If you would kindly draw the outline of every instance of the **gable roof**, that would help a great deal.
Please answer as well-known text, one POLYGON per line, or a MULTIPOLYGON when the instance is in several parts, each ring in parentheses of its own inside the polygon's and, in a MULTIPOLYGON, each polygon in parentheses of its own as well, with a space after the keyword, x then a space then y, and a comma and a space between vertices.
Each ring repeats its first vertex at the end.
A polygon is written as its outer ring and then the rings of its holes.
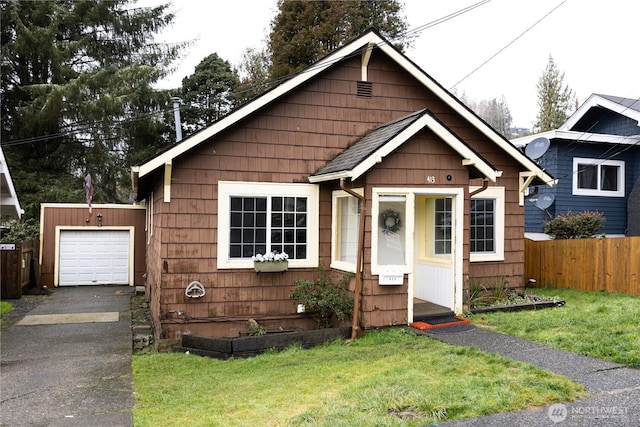
MULTIPOLYGON (((634 120, 640 124, 640 99, 632 99, 615 96, 598 94, 592 94, 557 130, 571 130, 576 123, 588 113, 588 111, 595 107, 601 107, 634 120)), ((640 127, 637 132, 640 134, 640 127)))
POLYGON ((597 94, 592 94, 558 129, 513 139, 511 141, 515 146, 523 147, 535 139, 541 137, 545 137, 549 139, 560 139, 588 143, 601 143, 625 145, 635 145, 640 144, 640 99, 633 99, 607 95, 597 94), (618 135, 572 130, 576 124, 580 122, 593 108, 602 108, 621 115, 635 121, 639 127, 636 135, 618 135))
POLYGON ((0 146, 0 215, 21 218, 23 211, 20 205, 6 161, 2 150, 0 146))
POLYGON ((425 128, 430 129, 461 156, 463 165, 475 168, 481 174, 493 182, 500 176, 501 172, 497 170, 432 115, 426 108, 401 118, 379 126, 330 161, 322 168, 310 176, 309 181, 313 183, 343 178, 355 180, 409 139, 425 128))
POLYGON ((355 54, 375 48, 380 50, 433 93, 483 134, 498 147, 517 162, 534 177, 552 186, 555 179, 543 170, 534 162, 482 120, 455 97, 394 47, 375 30, 370 30, 359 37, 336 50, 317 62, 306 68, 281 84, 237 109, 213 124, 193 134, 167 150, 140 164, 132 167, 132 177, 134 192, 137 193, 137 180, 166 165, 171 165, 172 161, 200 144, 297 88, 339 62, 355 54))

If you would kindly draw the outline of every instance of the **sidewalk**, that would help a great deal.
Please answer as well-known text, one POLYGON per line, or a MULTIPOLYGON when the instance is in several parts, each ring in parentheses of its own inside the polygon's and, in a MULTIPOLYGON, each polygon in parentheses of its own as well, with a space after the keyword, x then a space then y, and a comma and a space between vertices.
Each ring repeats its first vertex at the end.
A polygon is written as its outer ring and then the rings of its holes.
POLYGON ((489 353, 495 353, 508 358, 525 362, 564 376, 584 385, 586 390, 592 397, 573 402, 532 409, 503 413, 472 419, 440 423, 439 426, 490 426, 494 427, 531 426, 556 426, 563 427, 586 426, 640 426, 640 370, 631 369, 618 364, 575 354, 570 352, 551 348, 538 343, 472 326, 463 331, 445 328, 438 330, 423 331, 412 330, 417 333, 431 337, 450 344, 461 346, 472 346, 489 353))
POLYGON ((132 426, 133 393, 131 367, 132 342, 130 300, 136 288, 121 286, 88 286, 80 287, 57 288, 21 320, 4 331, 0 337, 1 360, 0 381, 0 426, 132 426))

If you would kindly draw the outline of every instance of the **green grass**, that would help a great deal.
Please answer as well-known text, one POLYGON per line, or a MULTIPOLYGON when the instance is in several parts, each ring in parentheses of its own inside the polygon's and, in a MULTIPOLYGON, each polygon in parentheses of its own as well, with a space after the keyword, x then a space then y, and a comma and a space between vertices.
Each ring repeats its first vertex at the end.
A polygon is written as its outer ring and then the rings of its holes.
POLYGON ((485 314, 469 315, 473 323, 490 327, 500 332, 540 342, 553 347, 622 364, 634 368, 640 368, 640 328, 638 324, 640 317, 640 296, 599 292, 593 292, 546 288, 529 290, 529 294, 538 294, 546 296, 557 296, 566 301, 566 305, 558 308, 508 313, 504 312, 485 314))
POLYGON ((133 357, 135 392, 134 422, 136 426, 177 425, 202 426, 297 426, 302 425, 325 426, 416 426, 448 420, 465 418, 576 399, 584 394, 583 387, 565 378, 523 363, 484 353, 474 348, 456 347, 397 328, 374 332, 348 345, 338 342, 309 350, 293 347, 281 352, 270 352, 250 359, 233 359, 225 361, 177 353, 165 353, 133 357))
POLYGON ((14 308, 12 304, 8 302, 4 301, 0 301, 0 328, 4 330, 5 328, 9 327, 11 322, 9 321, 8 314, 9 313, 14 310, 14 308))
POLYGON ((4 301, 0 301, 0 315, 5 315, 3 314, 8 313, 14 310, 14 308, 12 304, 8 302, 4 301))

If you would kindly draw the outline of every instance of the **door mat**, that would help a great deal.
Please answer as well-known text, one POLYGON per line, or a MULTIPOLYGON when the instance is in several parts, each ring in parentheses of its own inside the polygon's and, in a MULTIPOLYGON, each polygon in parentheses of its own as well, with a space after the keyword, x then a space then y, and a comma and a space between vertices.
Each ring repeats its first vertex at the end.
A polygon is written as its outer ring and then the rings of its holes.
POLYGON ((115 322, 119 322, 119 312, 98 312, 96 313, 75 313, 59 314, 37 315, 26 315, 23 319, 16 323, 16 325, 21 326, 46 325, 80 323, 92 323, 115 322))
POLYGON ((416 329, 422 330, 426 330, 446 327, 470 323, 469 319, 456 316, 442 316, 444 317, 439 317, 411 323, 410 326, 416 329))

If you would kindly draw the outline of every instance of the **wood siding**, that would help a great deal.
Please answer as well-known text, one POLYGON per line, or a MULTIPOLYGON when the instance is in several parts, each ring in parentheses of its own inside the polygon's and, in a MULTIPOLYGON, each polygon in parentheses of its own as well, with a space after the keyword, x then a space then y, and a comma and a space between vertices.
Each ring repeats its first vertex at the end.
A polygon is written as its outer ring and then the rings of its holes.
POLYGON ((631 294, 640 294, 640 237, 628 237, 624 238, 596 239, 578 239, 541 241, 525 240, 525 277, 535 279, 537 287, 569 288, 578 290, 595 291, 619 292, 631 294))
POLYGON ((587 210, 602 212, 607 220, 601 232, 608 234, 624 235, 627 228, 627 198, 640 174, 640 147, 614 147, 610 144, 590 144, 584 143, 576 145, 575 141, 559 140, 554 140, 550 148, 540 160, 539 165, 558 179, 558 183, 552 188, 541 187, 537 197, 545 193, 554 194, 555 202, 545 211, 540 210, 530 201, 526 201, 526 232, 543 233, 546 222, 558 215, 569 212, 580 213, 587 210), (599 159, 620 160, 625 162, 625 197, 587 196, 581 196, 573 195, 573 157, 599 159))
MULTIPOLYGON (((255 318, 263 327, 301 325, 306 316, 296 314, 296 303, 287 296, 295 279, 315 279, 317 269, 291 269, 284 273, 258 275, 252 270, 217 270, 218 181, 308 183, 308 176, 376 126, 426 107, 504 174, 496 185, 507 187, 506 200, 505 262, 469 263, 469 217, 464 218, 464 275, 481 277, 508 276, 521 281, 523 272, 523 241, 524 210, 518 204, 517 184, 518 172, 512 160, 444 103, 378 51, 373 51, 367 74, 372 85, 372 98, 356 97, 356 88, 362 72, 359 58, 349 59, 280 100, 172 162, 171 202, 163 202, 163 178, 159 175, 153 185, 153 226, 147 253, 147 282, 158 338, 178 339, 182 334, 234 337, 247 330, 247 318, 255 318), (185 288, 194 279, 205 285, 206 294, 202 299, 185 298, 185 288)), ((424 132, 400 148, 352 186, 365 188, 369 216, 373 186, 464 188, 466 213, 469 209, 468 185, 481 185, 481 180, 470 182, 468 169, 462 165, 460 156, 430 131, 424 132), (435 176, 437 184, 427 184, 426 176, 435 176)), ((378 276, 371 276, 371 216, 366 218, 365 259, 362 306, 364 326, 368 328, 407 323, 407 284, 400 286, 378 286, 378 276)), ((326 266, 330 264, 331 222, 331 191, 338 188, 338 182, 320 185, 319 220, 319 257, 326 266)))
POLYGON ((66 205, 60 204, 43 204, 41 208, 41 234, 40 238, 41 244, 40 270, 41 276, 41 285, 53 288, 54 284, 56 231, 56 226, 77 227, 90 227, 95 230, 99 223, 103 227, 134 227, 134 280, 136 285, 144 285, 146 243, 145 234, 145 207, 130 205, 93 205, 92 214, 89 214, 87 205, 73 204, 66 205), (98 214, 102 214, 102 221, 98 221, 98 214))

